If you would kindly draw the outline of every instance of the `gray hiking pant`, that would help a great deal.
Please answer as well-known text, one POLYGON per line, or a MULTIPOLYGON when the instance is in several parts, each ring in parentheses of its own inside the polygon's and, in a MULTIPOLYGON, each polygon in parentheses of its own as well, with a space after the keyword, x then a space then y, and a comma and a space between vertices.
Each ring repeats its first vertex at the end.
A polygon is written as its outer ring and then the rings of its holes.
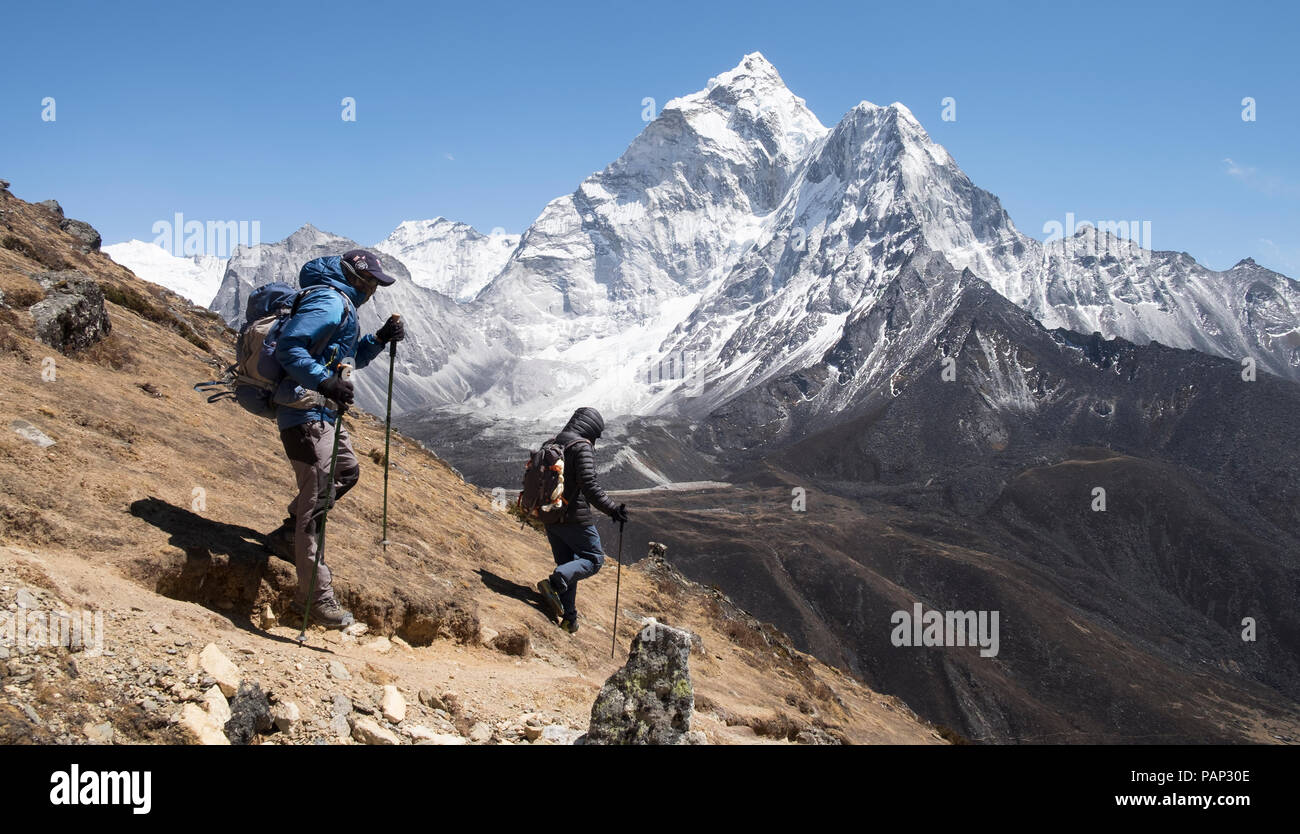
MULTIPOLYGON (((329 508, 329 476, 334 438, 334 426, 318 421, 290 427, 281 431, 281 439, 294 471, 298 490, 297 496, 289 505, 289 514, 297 520, 294 541, 294 554, 298 580, 297 602, 304 605, 310 592, 313 605, 333 597, 331 572, 323 560, 317 569, 315 588, 311 589, 311 577, 317 551, 318 516, 321 511, 329 508)), ((359 477, 359 467, 349 436, 339 419, 339 445, 332 496, 335 502, 355 485, 359 477)))

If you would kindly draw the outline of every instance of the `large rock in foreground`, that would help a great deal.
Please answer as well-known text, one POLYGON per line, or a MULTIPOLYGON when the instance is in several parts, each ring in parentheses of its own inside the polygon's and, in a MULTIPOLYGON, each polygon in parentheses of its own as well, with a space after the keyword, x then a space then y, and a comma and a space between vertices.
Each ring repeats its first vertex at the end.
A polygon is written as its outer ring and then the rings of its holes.
POLYGON ((693 690, 688 665, 692 636, 690 632, 648 619, 634 640, 626 664, 606 681, 593 706, 586 744, 683 744, 689 731, 694 704, 693 690))
POLYGON ((30 307, 30 312, 35 322, 37 337, 46 344, 66 354, 86 348, 108 335, 112 329, 105 307, 104 295, 98 283, 91 278, 76 272, 50 272, 37 276, 37 280, 46 290, 46 298, 30 307))

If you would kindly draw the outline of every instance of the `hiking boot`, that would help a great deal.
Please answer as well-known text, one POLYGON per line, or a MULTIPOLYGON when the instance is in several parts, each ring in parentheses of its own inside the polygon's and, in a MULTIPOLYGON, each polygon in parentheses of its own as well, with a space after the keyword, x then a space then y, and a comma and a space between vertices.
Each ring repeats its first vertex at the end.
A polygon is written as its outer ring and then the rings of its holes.
MULTIPOLYGON (((335 630, 345 628, 353 624, 355 620, 352 614, 341 606, 332 597, 312 604, 309 616, 311 624, 319 625, 327 629, 335 630)), ((289 609, 300 621, 304 614, 304 610, 302 605, 295 601, 290 604, 289 609)))
POLYGON ((559 596, 552 587, 549 578, 541 580, 537 583, 537 587, 547 607, 551 609, 552 617, 563 617, 563 604, 559 596))
POLYGON ((266 535, 267 544, 273 555, 291 563, 295 563, 295 553, 294 555, 296 521, 289 517, 282 525, 266 535))
POLYGON ((576 633, 579 629, 578 617, 575 615, 572 617, 563 617, 559 625, 561 629, 571 634, 576 633))

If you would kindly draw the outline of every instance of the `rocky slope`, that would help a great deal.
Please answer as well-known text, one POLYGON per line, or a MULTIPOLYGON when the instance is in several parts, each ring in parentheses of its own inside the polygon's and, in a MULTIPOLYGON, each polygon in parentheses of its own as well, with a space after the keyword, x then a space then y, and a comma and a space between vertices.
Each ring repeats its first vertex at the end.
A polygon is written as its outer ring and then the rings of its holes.
MULTIPOLYGON (((329 552, 341 598, 368 628, 362 636, 313 631, 305 648, 279 620, 292 591, 291 566, 268 556, 262 532, 278 524, 292 484, 273 427, 228 403, 206 404, 190 387, 230 363, 230 332, 219 318, 137 277, 59 228, 59 218, 0 189, 4 246, 0 251, 0 368, 6 380, 0 412, 0 610, 8 613, 99 611, 103 614, 104 652, 6 647, 0 661, 0 742, 219 742, 213 725, 230 708, 261 743, 564 742, 585 730, 597 692, 623 660, 609 658, 615 564, 582 585, 583 629, 571 637, 549 622, 531 585, 551 563, 544 539, 519 524, 439 459, 402 435, 393 437, 388 551, 378 545, 383 423, 360 411, 347 418, 364 468, 361 483, 331 515, 329 552), (38 340, 32 310, 55 292, 33 279, 54 270, 86 276, 102 292, 111 328, 67 355, 38 340), (256 681, 267 700, 237 686, 256 681)), ((623 570, 618 644, 626 648, 644 615, 697 634, 690 661, 695 687, 695 728, 710 742, 939 742, 939 735, 901 704, 794 650, 785 636, 742 613, 722 594, 684 579, 663 562, 623 570)))
POLYGON ((1237 363, 1199 353, 1046 329, 967 270, 958 272, 937 255, 906 266, 875 314, 853 323, 822 362, 734 399, 694 430, 679 426, 677 436, 730 450, 732 488, 690 492, 651 490, 627 499, 650 510, 638 519, 674 545, 675 560, 690 576, 725 588, 825 660, 840 663, 971 738, 1011 741, 1296 740, 1300 717, 1300 622, 1295 618, 1300 540, 1294 435, 1300 406, 1300 385, 1265 374, 1248 381, 1237 363), (937 610, 1001 611, 1003 648, 994 661, 963 650, 898 648, 890 644, 890 615, 917 601, 937 610), (855 376, 881 354, 893 374, 855 376), (807 491, 807 512, 792 512, 791 490, 807 491), (1247 620, 1261 627, 1243 640, 1247 620))

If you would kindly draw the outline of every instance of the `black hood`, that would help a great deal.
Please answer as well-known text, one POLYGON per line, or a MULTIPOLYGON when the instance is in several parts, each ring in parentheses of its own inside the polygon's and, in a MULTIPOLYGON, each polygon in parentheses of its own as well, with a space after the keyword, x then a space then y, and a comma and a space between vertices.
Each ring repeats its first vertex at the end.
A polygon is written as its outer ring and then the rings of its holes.
POLYGON ((588 440, 593 441, 600 437, 604 428, 604 419, 596 409, 589 407, 583 407, 576 410, 564 428, 561 433, 574 433, 588 440))

